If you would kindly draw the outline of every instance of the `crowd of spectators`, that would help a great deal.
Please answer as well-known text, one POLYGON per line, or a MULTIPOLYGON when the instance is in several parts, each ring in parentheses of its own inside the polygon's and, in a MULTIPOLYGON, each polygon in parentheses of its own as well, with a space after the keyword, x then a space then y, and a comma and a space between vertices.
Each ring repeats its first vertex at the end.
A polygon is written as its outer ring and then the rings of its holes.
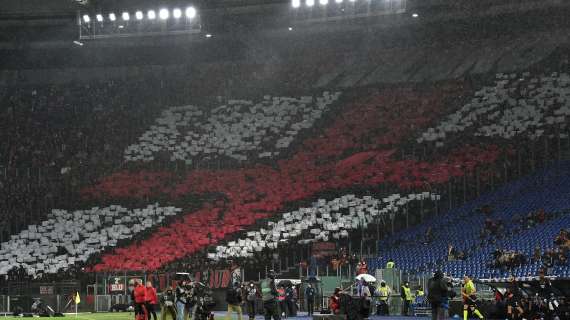
POLYGON ((30 224, 40 221, 53 208, 75 208, 80 200, 76 190, 97 178, 114 170, 121 165, 122 150, 160 110, 159 87, 151 81, 132 80, 130 81, 110 81, 86 84, 73 84, 25 86, 14 88, 0 87, 0 141, 0 186, 3 191, 0 197, 0 216, 6 220, 0 228, 0 240, 4 240, 11 234, 30 224))
MULTIPOLYGON (((565 229, 561 229, 559 233, 553 241, 554 247, 546 249, 540 257, 540 261, 547 270, 551 270, 555 266, 562 266, 567 265, 568 261, 568 255, 570 252, 570 235, 569 231, 565 229)), ((536 249, 535 255, 539 258, 540 251, 536 249)))
MULTIPOLYGON (((140 181, 141 170, 131 174, 114 170, 121 165, 123 152, 127 142, 136 139, 163 104, 157 97, 154 83, 139 82, 125 83, 106 82, 98 85, 49 86, 45 88, 16 89, 9 92, 2 102, 7 106, 0 115, 0 121, 6 124, 4 150, 0 150, 0 162, 6 169, 5 177, 18 170, 18 175, 27 168, 40 169, 51 174, 38 175, 37 190, 29 184, 21 186, 23 179, 5 180, 24 201, 4 200, 6 210, 18 216, 35 209, 26 208, 37 203, 45 209, 55 206, 71 207, 82 200, 104 201, 108 198, 136 198, 143 201, 163 193, 178 199, 192 193, 222 193, 229 200, 221 206, 208 207, 179 223, 171 226, 123 251, 114 252, 103 258, 98 270, 131 266, 145 268, 146 261, 133 261, 122 258, 126 252, 145 247, 146 241, 165 241, 165 251, 148 255, 153 267, 160 267, 182 257, 164 258, 158 254, 168 255, 170 248, 180 250, 180 256, 192 254, 261 219, 280 211, 285 203, 311 197, 324 190, 388 184, 400 189, 420 189, 446 183, 457 177, 465 176, 481 166, 495 163, 504 150, 496 145, 475 143, 457 146, 445 143, 452 151, 427 160, 415 155, 409 159, 397 154, 401 146, 444 113, 446 99, 464 89, 436 87, 416 94, 411 88, 391 89, 359 99, 336 116, 332 123, 316 137, 304 140, 294 154, 269 166, 259 165, 241 170, 197 170, 174 181, 166 179, 150 186, 140 181), (187 230, 197 231, 190 239, 187 230), (83 191, 81 199, 76 193, 79 188, 83 191), (93 179, 104 176, 94 184, 93 179), (394 115, 393 108, 401 111, 394 115), (281 181, 277 187, 273 182, 281 181)), ((504 223, 489 218, 482 233, 486 237, 501 236, 504 223)), ((530 228, 541 221, 540 215, 530 215, 520 222, 522 228, 530 228)), ((464 259, 465 251, 449 251, 453 259, 464 259)), ((430 229, 424 240, 429 244, 436 236, 430 229)), ((500 134, 488 134, 495 140, 510 138, 500 134)), ((487 91, 480 91, 475 99, 483 101, 487 91)), ((511 79, 513 75, 501 75, 496 86, 504 79, 511 79)), ((37 216, 24 215, 39 220, 43 219, 40 212, 37 216)), ((454 126, 446 125, 445 130, 453 130, 454 126)), ((30 220, 23 220, 20 225, 29 224, 30 220)), ((4 234, 14 234, 13 229, 4 234)), ((549 78, 548 87, 554 81, 549 78)))
POLYGON ((522 253, 516 250, 510 250, 496 249, 493 255, 493 261, 491 266, 495 268, 500 268, 506 270, 511 270, 526 263, 528 258, 522 253))
POLYGON ((533 212, 529 212, 525 217, 521 217, 518 222, 520 222, 519 223, 523 229, 529 229, 545 222, 547 217, 545 212, 543 208, 533 212))

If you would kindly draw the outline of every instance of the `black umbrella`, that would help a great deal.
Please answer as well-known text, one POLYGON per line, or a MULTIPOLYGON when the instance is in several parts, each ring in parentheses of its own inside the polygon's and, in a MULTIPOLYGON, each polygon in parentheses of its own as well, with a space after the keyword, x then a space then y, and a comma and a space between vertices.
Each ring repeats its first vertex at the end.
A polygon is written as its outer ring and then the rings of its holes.
POLYGON ((284 280, 279 281, 278 285, 287 287, 292 286, 293 286, 293 283, 289 280, 286 279, 284 280))

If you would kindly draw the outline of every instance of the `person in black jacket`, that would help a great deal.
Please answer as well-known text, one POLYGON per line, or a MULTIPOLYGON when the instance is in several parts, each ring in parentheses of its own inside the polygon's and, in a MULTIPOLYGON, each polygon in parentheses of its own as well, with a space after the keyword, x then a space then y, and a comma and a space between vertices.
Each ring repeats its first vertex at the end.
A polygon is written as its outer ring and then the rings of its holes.
POLYGON ((434 274, 434 275, 428 282, 428 300, 431 306, 432 314, 432 320, 440 320, 445 319, 445 311, 442 304, 447 300, 448 294, 448 287, 442 272, 438 270, 434 274))
POLYGON ((238 320, 242 320, 242 310, 241 306, 243 301, 242 300, 242 294, 241 289, 239 283, 236 282, 227 289, 226 296, 226 301, 228 305, 227 313, 226 318, 227 320, 231 320, 231 313, 235 311, 238 317, 238 320))
POLYGON ((305 291, 305 300, 307 301, 307 305, 308 315, 310 317, 313 315, 316 292, 315 288, 309 283, 306 288, 305 291))
POLYGON ((173 320, 176 320, 177 316, 176 303, 176 298, 173 289, 169 286, 166 291, 163 294, 160 300, 161 304, 161 320, 166 320, 166 316, 169 312, 173 320))

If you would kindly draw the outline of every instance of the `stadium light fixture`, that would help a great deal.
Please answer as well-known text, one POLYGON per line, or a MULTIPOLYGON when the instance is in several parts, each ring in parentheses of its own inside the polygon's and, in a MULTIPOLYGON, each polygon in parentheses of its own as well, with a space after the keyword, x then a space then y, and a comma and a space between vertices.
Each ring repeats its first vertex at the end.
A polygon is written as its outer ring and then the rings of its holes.
POLYGON ((209 34, 209 33, 204 36, 207 38, 211 38, 212 36, 212 34, 209 34))
POLYGON ((300 0, 292 0, 292 7, 295 8, 299 8, 301 3, 300 0))
POLYGON ((154 20, 156 17, 156 12, 154 10, 150 10, 147 12, 147 16, 149 20, 154 20))
POLYGON ((89 23, 91 21, 89 15, 85 14, 84 16, 83 14, 83 19, 84 23, 89 23))
POLYGON ((357 1, 355 0, 349 0, 349 1, 354 3, 355 2, 357 1))
POLYGON ((314 0, 306 0, 306 5, 309 7, 313 7, 315 3, 314 0))
POLYGON ((413 13, 412 16, 413 18, 417 18, 420 16, 416 13, 413 13))
POLYGON ((79 41, 76 40, 72 42, 74 43, 74 44, 78 46, 82 46, 85 44, 79 41))
POLYGON ((291 31, 293 30, 293 27, 288 27, 288 30, 291 31))
POLYGON ((196 15, 196 9, 193 7, 189 7, 185 9, 185 14, 188 19, 193 19, 196 15))
POLYGON ((129 21, 130 19, 130 14, 127 12, 123 12, 122 15, 122 19, 125 21, 129 21))
POLYGON ((319 0, 320 5, 324 5, 323 6, 328 4, 329 1, 327 0, 319 0))
POLYGON ((179 19, 182 15, 182 11, 178 8, 174 8, 176 9, 173 9, 172 13, 174 18, 177 19, 179 19))
POLYGON ((135 16, 137 20, 142 20, 143 18, 143 13, 140 11, 136 11, 135 16))
POLYGON ((114 13, 110 13, 109 16, 110 21, 115 21, 116 19, 116 15, 114 13))
POLYGON ((165 20, 169 18, 169 13, 168 9, 160 9, 159 14, 159 16, 161 20, 165 20))
POLYGON ((335 0, 336 3, 339 4, 343 2, 343 0, 335 0))
POLYGON ((96 16, 96 20, 99 22, 103 22, 104 19, 102 15, 101 14, 97 14, 96 16))

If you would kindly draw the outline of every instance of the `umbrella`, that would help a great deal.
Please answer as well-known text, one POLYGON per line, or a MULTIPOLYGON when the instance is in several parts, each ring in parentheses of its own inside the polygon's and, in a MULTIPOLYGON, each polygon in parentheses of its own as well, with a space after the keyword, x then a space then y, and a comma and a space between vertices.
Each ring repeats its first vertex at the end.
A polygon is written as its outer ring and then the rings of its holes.
POLYGON ((356 280, 363 280, 369 283, 377 281, 375 277, 371 275, 367 274, 361 274, 356 277, 356 280))
POLYGON ((283 286, 288 287, 293 285, 292 281, 288 279, 283 279, 285 280, 281 280, 278 282, 278 286, 279 285, 283 286))

